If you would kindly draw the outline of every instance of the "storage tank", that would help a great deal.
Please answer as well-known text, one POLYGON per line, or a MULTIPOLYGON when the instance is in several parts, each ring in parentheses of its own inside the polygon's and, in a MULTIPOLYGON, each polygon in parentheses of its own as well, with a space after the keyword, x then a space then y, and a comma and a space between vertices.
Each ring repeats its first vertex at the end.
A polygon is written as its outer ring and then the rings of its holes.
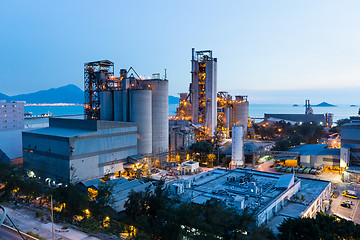
POLYGON ((100 120, 102 120, 113 121, 114 119, 113 99, 113 91, 101 91, 100 94, 100 120))
POLYGON ((236 168, 244 166, 244 152, 243 133, 243 126, 241 125, 234 125, 232 129, 232 159, 231 164, 232 168, 236 168))
POLYGON ((243 126, 244 136, 247 136, 248 114, 249 110, 249 104, 245 97, 243 96, 236 96, 236 99, 233 104, 233 120, 232 125, 241 125, 243 126))
POLYGON ((135 89, 133 90, 129 90, 129 112, 130 122, 134 122, 137 123, 138 133, 138 154, 147 154, 152 153, 152 98, 152 94, 151 90, 141 90, 135 89))
POLYGON ((117 91, 114 91, 114 121, 124 121, 123 118, 123 105, 122 107, 123 101, 123 91, 119 90, 115 90, 117 91))
POLYGON ((223 108, 224 116, 223 122, 224 122, 225 127, 229 129, 230 125, 230 109, 228 108, 223 108))
POLYGON ((153 131, 152 136, 152 152, 155 153, 167 152, 169 145, 169 125, 168 114, 169 110, 168 101, 168 80, 156 79, 149 80, 144 80, 140 81, 141 86, 146 87, 150 87, 152 92, 152 127, 153 131))

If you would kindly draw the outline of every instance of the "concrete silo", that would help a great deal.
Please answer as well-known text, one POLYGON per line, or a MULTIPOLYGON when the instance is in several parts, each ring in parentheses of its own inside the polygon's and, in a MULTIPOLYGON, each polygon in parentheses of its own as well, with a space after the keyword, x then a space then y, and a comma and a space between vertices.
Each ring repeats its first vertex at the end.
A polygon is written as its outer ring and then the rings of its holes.
POLYGON ((235 125, 232 129, 232 159, 231 164, 232 168, 244 167, 244 153, 243 130, 243 126, 239 125, 235 125))
POLYGON ((249 113, 249 104, 247 100, 247 96, 236 96, 236 100, 233 102, 232 121, 232 126, 239 125, 243 126, 243 132, 244 136, 247 136, 248 117, 249 113))
POLYGON ((159 79, 159 75, 154 74, 155 78, 153 79, 140 81, 140 85, 144 88, 151 88, 152 96, 152 150, 153 154, 160 153, 168 151, 169 141, 169 125, 168 114, 169 110, 168 101, 168 80, 159 79))
POLYGON ((138 154, 148 154, 152 153, 152 122, 152 90, 146 90, 134 89, 129 91, 129 117, 130 117, 129 121, 137 123, 138 133, 138 154))
POLYGON ((114 121, 124 121, 123 118, 123 91, 121 90, 115 90, 114 93, 114 121))
POLYGON ((113 95, 113 91, 101 91, 100 94, 100 119, 102 120, 113 121, 114 119, 114 114, 113 95))

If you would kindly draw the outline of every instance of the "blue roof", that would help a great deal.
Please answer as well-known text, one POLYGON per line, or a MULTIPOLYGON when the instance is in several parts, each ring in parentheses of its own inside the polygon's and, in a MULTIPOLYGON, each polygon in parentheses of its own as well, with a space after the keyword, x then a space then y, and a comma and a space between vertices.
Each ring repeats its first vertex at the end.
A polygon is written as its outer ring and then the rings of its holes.
POLYGON ((327 148, 328 145, 326 144, 308 144, 304 145, 301 145, 294 148, 289 151, 295 152, 299 152, 300 155, 339 155, 340 153, 340 149, 332 148, 327 148))

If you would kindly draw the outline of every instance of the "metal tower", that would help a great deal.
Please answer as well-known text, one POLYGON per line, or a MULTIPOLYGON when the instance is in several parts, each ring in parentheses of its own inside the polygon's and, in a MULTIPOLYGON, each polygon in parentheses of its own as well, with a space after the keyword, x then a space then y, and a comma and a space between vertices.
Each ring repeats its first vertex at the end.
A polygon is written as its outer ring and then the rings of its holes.
POLYGON ((108 87, 108 85, 114 85, 114 81, 110 79, 114 79, 114 63, 108 60, 101 60, 103 61, 89 62, 84 64, 84 91, 85 97, 84 110, 86 119, 91 120, 100 120, 100 92, 108 87))
POLYGON ((192 81, 190 89, 191 89, 192 118, 193 124, 203 124, 206 137, 213 137, 216 131, 217 121, 217 58, 213 58, 211 50, 199 51, 195 51, 194 47, 192 50, 192 81))

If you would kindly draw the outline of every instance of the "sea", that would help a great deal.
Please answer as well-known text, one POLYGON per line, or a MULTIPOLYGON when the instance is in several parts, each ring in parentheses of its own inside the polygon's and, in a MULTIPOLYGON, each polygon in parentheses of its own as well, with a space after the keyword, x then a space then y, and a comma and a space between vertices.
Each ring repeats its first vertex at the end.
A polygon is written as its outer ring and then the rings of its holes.
MULTIPOLYGON (((264 113, 281 114, 300 114, 305 112, 305 106, 294 106, 290 104, 249 104, 249 117, 256 117, 260 118, 264 116, 264 113)), ((83 106, 25 106, 24 111, 26 113, 31 113, 35 116, 43 114, 49 114, 53 116, 76 115, 85 113, 83 106)), ((360 106, 340 105, 335 106, 337 107, 316 107, 312 106, 314 114, 319 114, 330 113, 334 114, 334 122, 340 119, 346 118, 357 115, 360 106)), ((178 104, 169 104, 169 115, 175 115, 178 104)))

